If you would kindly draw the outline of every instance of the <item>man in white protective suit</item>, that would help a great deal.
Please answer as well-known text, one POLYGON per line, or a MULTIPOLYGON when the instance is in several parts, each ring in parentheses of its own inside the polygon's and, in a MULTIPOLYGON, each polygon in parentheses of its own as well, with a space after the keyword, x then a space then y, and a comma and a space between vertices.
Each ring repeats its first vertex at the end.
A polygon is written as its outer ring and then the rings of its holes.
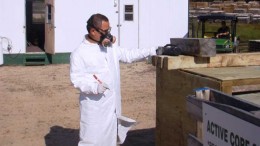
POLYGON ((130 63, 133 61, 139 60, 150 55, 156 55, 156 48, 142 49, 125 49, 114 45, 116 38, 109 33, 111 29, 108 18, 101 14, 93 14, 87 22, 87 29, 88 33, 84 38, 84 39, 77 49, 72 52, 70 58, 70 77, 74 87, 80 90, 80 95, 79 99, 80 105, 80 140, 77 146, 115 146, 124 142, 127 132, 136 121, 121 115, 121 102, 120 79, 120 70, 119 61, 130 63))

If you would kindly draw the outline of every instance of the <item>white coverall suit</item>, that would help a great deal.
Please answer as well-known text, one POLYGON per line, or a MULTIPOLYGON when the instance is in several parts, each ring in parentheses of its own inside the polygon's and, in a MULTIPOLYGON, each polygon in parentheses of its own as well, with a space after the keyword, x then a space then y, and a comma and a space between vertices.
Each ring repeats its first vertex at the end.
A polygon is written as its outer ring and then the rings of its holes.
MULTIPOLYGON (((90 42, 84 39, 80 46, 71 53, 70 60, 70 77, 74 87, 80 90, 80 140, 77 146, 116 146, 117 142, 117 132, 119 137, 123 137, 120 143, 123 143, 127 130, 131 129, 126 127, 125 131, 116 130, 121 126, 117 124, 118 120, 121 116, 121 102, 120 79, 120 70, 119 61, 130 63, 133 61, 141 59, 150 55, 156 55, 155 48, 145 49, 136 49, 131 50, 120 48, 115 46, 106 48, 90 42), (95 75, 103 82, 105 83, 110 87, 102 94, 97 94, 98 81, 92 76, 95 75)), ((131 123, 135 120, 130 120, 131 123)))

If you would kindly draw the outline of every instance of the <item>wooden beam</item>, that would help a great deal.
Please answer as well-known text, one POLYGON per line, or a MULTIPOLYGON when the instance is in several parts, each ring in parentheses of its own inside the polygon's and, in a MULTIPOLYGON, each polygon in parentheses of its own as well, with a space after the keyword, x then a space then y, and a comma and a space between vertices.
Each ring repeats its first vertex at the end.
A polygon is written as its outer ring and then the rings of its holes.
POLYGON ((260 64, 260 52, 256 52, 258 53, 234 53, 222 54, 218 54, 214 57, 208 57, 204 58, 191 56, 182 56, 184 55, 176 56, 167 56, 163 55, 153 56, 153 65, 161 68, 165 68, 169 70, 176 69, 189 68, 193 68, 214 67, 224 67, 253 66, 259 66, 260 64))

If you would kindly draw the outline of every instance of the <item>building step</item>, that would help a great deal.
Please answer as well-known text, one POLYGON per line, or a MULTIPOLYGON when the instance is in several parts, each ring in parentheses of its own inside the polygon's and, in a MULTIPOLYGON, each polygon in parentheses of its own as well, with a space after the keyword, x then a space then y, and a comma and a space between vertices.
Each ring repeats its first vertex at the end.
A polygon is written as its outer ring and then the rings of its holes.
POLYGON ((29 65, 27 66, 32 65, 43 65, 47 64, 47 57, 46 55, 32 54, 27 54, 24 59, 24 65, 29 65))

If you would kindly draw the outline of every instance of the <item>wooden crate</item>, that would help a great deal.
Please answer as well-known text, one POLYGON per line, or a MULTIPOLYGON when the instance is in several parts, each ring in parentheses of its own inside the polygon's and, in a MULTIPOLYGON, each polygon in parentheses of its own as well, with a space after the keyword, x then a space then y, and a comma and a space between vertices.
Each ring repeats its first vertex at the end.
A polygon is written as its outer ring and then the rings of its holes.
POLYGON ((210 8, 217 8, 218 10, 222 10, 224 6, 223 4, 214 4, 210 5, 210 8))
POLYGON ((205 8, 209 6, 209 3, 207 2, 196 2, 196 8, 205 8))
POLYGON ((252 86, 256 85, 260 85, 260 70, 258 66, 260 66, 260 53, 245 53, 241 54, 217 54, 215 57, 203 58, 188 56, 180 56, 176 57, 170 56, 155 56, 152 58, 154 67, 156 65, 156 146, 187 146, 187 137, 188 133, 196 135, 197 131, 197 125, 195 120, 187 113, 185 97, 190 94, 193 94, 195 88, 204 87, 206 86, 215 89, 231 94, 234 86, 248 85, 252 86), (256 67, 249 66, 251 65, 256 66, 256 67))
POLYGON ((196 9, 196 5, 197 7, 196 2, 190 2, 189 4, 189 8, 192 9, 196 9))

